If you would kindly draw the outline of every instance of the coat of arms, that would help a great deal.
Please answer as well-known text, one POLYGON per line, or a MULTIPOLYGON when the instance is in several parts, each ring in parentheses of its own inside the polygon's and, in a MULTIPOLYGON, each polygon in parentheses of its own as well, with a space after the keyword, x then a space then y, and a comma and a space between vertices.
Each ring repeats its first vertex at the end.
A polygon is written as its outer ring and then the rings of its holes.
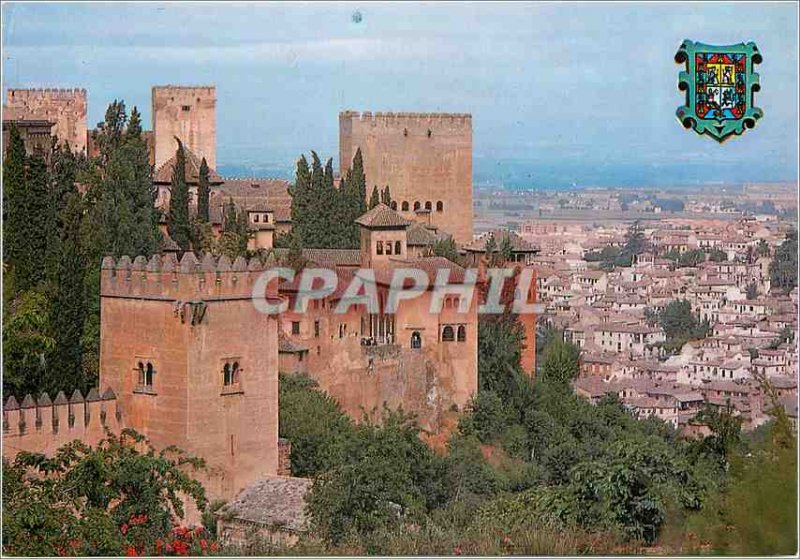
POLYGON ((676 110, 677 117, 686 129, 692 128, 699 134, 707 134, 721 143, 733 135, 741 135, 746 128, 753 128, 764 112, 753 104, 755 93, 760 90, 759 75, 753 71, 753 65, 761 63, 762 57, 754 42, 725 46, 715 46, 684 40, 675 56, 675 62, 686 64, 686 70, 679 73, 679 89, 686 92, 686 102, 676 110))

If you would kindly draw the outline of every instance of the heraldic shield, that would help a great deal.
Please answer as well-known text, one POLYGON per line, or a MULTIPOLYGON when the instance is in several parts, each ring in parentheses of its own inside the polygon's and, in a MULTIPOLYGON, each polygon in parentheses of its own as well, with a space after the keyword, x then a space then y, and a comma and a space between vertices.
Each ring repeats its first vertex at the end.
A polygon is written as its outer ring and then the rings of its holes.
POLYGON ((679 73, 678 89, 686 93, 685 105, 679 107, 676 112, 677 117, 684 127, 694 129, 699 135, 706 134, 721 143, 734 135, 741 135, 745 129, 752 129, 763 115, 763 111, 754 105, 755 93, 760 90, 759 75, 753 71, 754 65, 762 62, 762 57, 754 42, 725 46, 715 46, 684 40, 675 56, 675 62, 686 65, 686 70, 679 73))

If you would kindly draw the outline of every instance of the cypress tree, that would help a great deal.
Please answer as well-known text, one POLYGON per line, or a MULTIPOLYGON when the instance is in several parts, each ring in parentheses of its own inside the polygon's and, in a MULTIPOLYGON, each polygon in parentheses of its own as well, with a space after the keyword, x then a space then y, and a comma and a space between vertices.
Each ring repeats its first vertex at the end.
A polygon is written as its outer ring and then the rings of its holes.
POLYGON ((391 198, 390 189, 388 185, 387 184, 382 193, 382 201, 385 205, 390 206, 391 206, 391 198))
POLYGON ((295 182, 290 189, 290 194, 292 197, 291 214, 292 222, 292 229, 296 234, 301 242, 307 239, 309 235, 308 228, 308 222, 310 213, 311 185, 311 174, 308 162, 303 154, 301 155, 296 164, 295 182))
POLYGON ((178 145, 171 183, 171 194, 168 215, 168 231, 170 236, 178 245, 183 252, 191 248, 191 227, 189 213, 189 191, 185 175, 185 151, 181 142, 176 138, 178 145))
POLYGON ((367 202, 366 179, 364 171, 362 153, 359 147, 353 159, 350 176, 353 178, 347 182, 352 182, 351 190, 357 203, 357 214, 355 218, 359 217, 367 211, 367 202))
POLYGON ((198 219, 205 223, 209 223, 209 200, 210 194, 209 169, 205 158, 202 159, 199 171, 198 194, 198 219))
POLYGON ((75 191, 67 196, 66 204, 61 216, 62 227, 53 286, 54 290, 50 315, 50 330, 55 341, 55 345, 48 369, 47 385, 42 388, 54 394, 61 390, 65 391, 88 388, 82 371, 83 357, 82 340, 86 315, 86 302, 83 296, 86 266, 85 258, 80 242, 80 232, 83 215, 83 201, 79 192, 75 191))
POLYGON ((12 191, 9 195, 8 222, 9 236, 6 247, 8 251, 9 262, 14 268, 14 288, 19 291, 23 291, 40 287, 45 278, 48 258, 48 233, 52 228, 55 218, 49 190, 49 175, 44 158, 38 154, 25 158, 27 165, 24 182, 19 189, 17 184, 12 186, 12 191))
POLYGON ((372 209, 377 206, 380 202, 380 193, 376 184, 373 189, 370 199, 369 205, 369 209, 372 209))
POLYGON ((325 173, 320 159, 317 153, 312 150, 311 175, 311 183, 309 203, 308 222, 308 235, 301 239, 304 247, 311 248, 319 248, 324 246, 327 234, 325 229, 328 224, 325 208, 328 202, 324 199, 326 194, 325 181, 325 173))
MULTIPOLYGON (((26 153, 24 143, 16 126, 12 121, 9 131, 9 142, 6 154, 3 161, 3 226, 5 259, 9 265, 13 267, 19 258, 23 249, 22 243, 24 239, 19 236, 23 233, 21 229, 24 216, 24 202, 26 153)), ((8 289, 8 285, 4 285, 6 297, 13 295, 14 289, 8 289)), ((6 281, 10 280, 13 274, 5 273, 4 277, 6 281)))

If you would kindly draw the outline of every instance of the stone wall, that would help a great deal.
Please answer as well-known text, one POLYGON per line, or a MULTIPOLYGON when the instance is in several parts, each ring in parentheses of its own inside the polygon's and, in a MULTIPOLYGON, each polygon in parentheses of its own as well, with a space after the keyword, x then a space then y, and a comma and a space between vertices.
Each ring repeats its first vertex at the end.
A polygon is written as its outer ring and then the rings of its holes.
POLYGON ((472 180, 472 117, 468 114, 378 113, 346 111, 339 114, 340 136, 340 169, 343 176, 349 168, 357 149, 361 147, 369 196, 375 184, 381 189, 388 184, 398 210, 404 217, 430 223, 452 234, 458 243, 471 242, 473 233, 472 180), (432 210, 429 215, 414 213, 414 202, 418 202, 423 210, 429 201, 432 210), (409 209, 403 212, 403 202, 407 202, 409 209), (437 211, 437 202, 441 202, 442 211, 437 211))
POLYGON ((201 86, 197 87, 168 85, 152 87, 152 109, 155 161, 156 170, 174 155, 177 148, 176 137, 199 158, 205 157, 210 169, 216 169, 216 119, 215 115, 216 97, 216 86, 201 86))
POLYGON ((114 433, 119 433, 123 426, 123 416, 116 397, 112 389, 106 390, 101 396, 96 389, 92 389, 85 397, 77 389, 68 399, 62 391, 52 399, 45 393, 35 399, 30 395, 25 396, 20 403, 12 396, 3 404, 3 457, 11 461, 20 451, 37 452, 51 455, 60 447, 73 441, 78 440, 93 446, 105 436, 105 428, 114 433))
POLYGON ((60 143, 66 140, 74 151, 86 152, 87 122, 87 95, 85 89, 51 89, 9 89, 7 93, 7 107, 11 108, 16 119, 25 120, 46 120, 54 122, 53 134, 57 136, 60 143))

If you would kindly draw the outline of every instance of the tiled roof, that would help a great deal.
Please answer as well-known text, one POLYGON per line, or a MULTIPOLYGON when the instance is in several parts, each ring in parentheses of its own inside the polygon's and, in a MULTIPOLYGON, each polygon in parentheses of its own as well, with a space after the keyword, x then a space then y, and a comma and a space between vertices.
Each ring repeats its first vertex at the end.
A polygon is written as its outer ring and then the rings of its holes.
MULTIPOLYGON (((322 267, 349 266, 358 267, 361 263, 361 252, 357 249, 303 249, 302 254, 305 260, 322 267)), ((288 249, 279 248, 274 250, 275 255, 280 258, 286 255, 288 249)))
POLYGON ((411 223, 389 207, 381 203, 376 206, 355 220, 356 223, 365 227, 384 228, 405 228, 411 223))
POLYGON ((222 205, 232 199, 239 209, 254 211, 271 211, 276 222, 291 222, 291 206, 292 200, 289 191, 289 182, 285 180, 268 178, 264 179, 249 178, 247 179, 223 179, 222 183, 211 188, 210 216, 212 223, 220 223, 222 215, 222 205))
POLYGON ((415 221, 407 228, 407 246, 429 246, 433 245, 438 241, 447 238, 447 236, 436 232, 415 221))
POLYGON ((308 527, 308 520, 305 510, 305 497, 311 487, 312 481, 308 479, 291 477, 272 477, 253 482, 249 485, 231 501, 216 512, 217 516, 221 518, 238 520, 297 533, 306 531, 308 527))
POLYGON ((290 339, 283 331, 279 331, 279 353, 297 353, 308 352, 308 348, 305 346, 290 339))
MULTIPOLYGON (((199 181, 199 171, 201 164, 201 159, 184 145, 185 159, 185 174, 187 184, 196 185, 199 181)), ((176 161, 177 154, 173 156, 162 164, 154 173, 153 182, 160 184, 171 184, 173 171, 176 161)), ((214 169, 209 169, 209 181, 212 185, 222 183, 221 178, 214 169)))
POLYGON ((511 241, 513 252, 525 252, 530 253, 539 252, 539 248, 528 242, 515 232, 501 229, 497 229, 483 234, 464 246, 464 250, 475 252, 485 252, 486 248, 486 244, 490 238, 494 238, 498 250, 504 238, 508 237, 511 241))

